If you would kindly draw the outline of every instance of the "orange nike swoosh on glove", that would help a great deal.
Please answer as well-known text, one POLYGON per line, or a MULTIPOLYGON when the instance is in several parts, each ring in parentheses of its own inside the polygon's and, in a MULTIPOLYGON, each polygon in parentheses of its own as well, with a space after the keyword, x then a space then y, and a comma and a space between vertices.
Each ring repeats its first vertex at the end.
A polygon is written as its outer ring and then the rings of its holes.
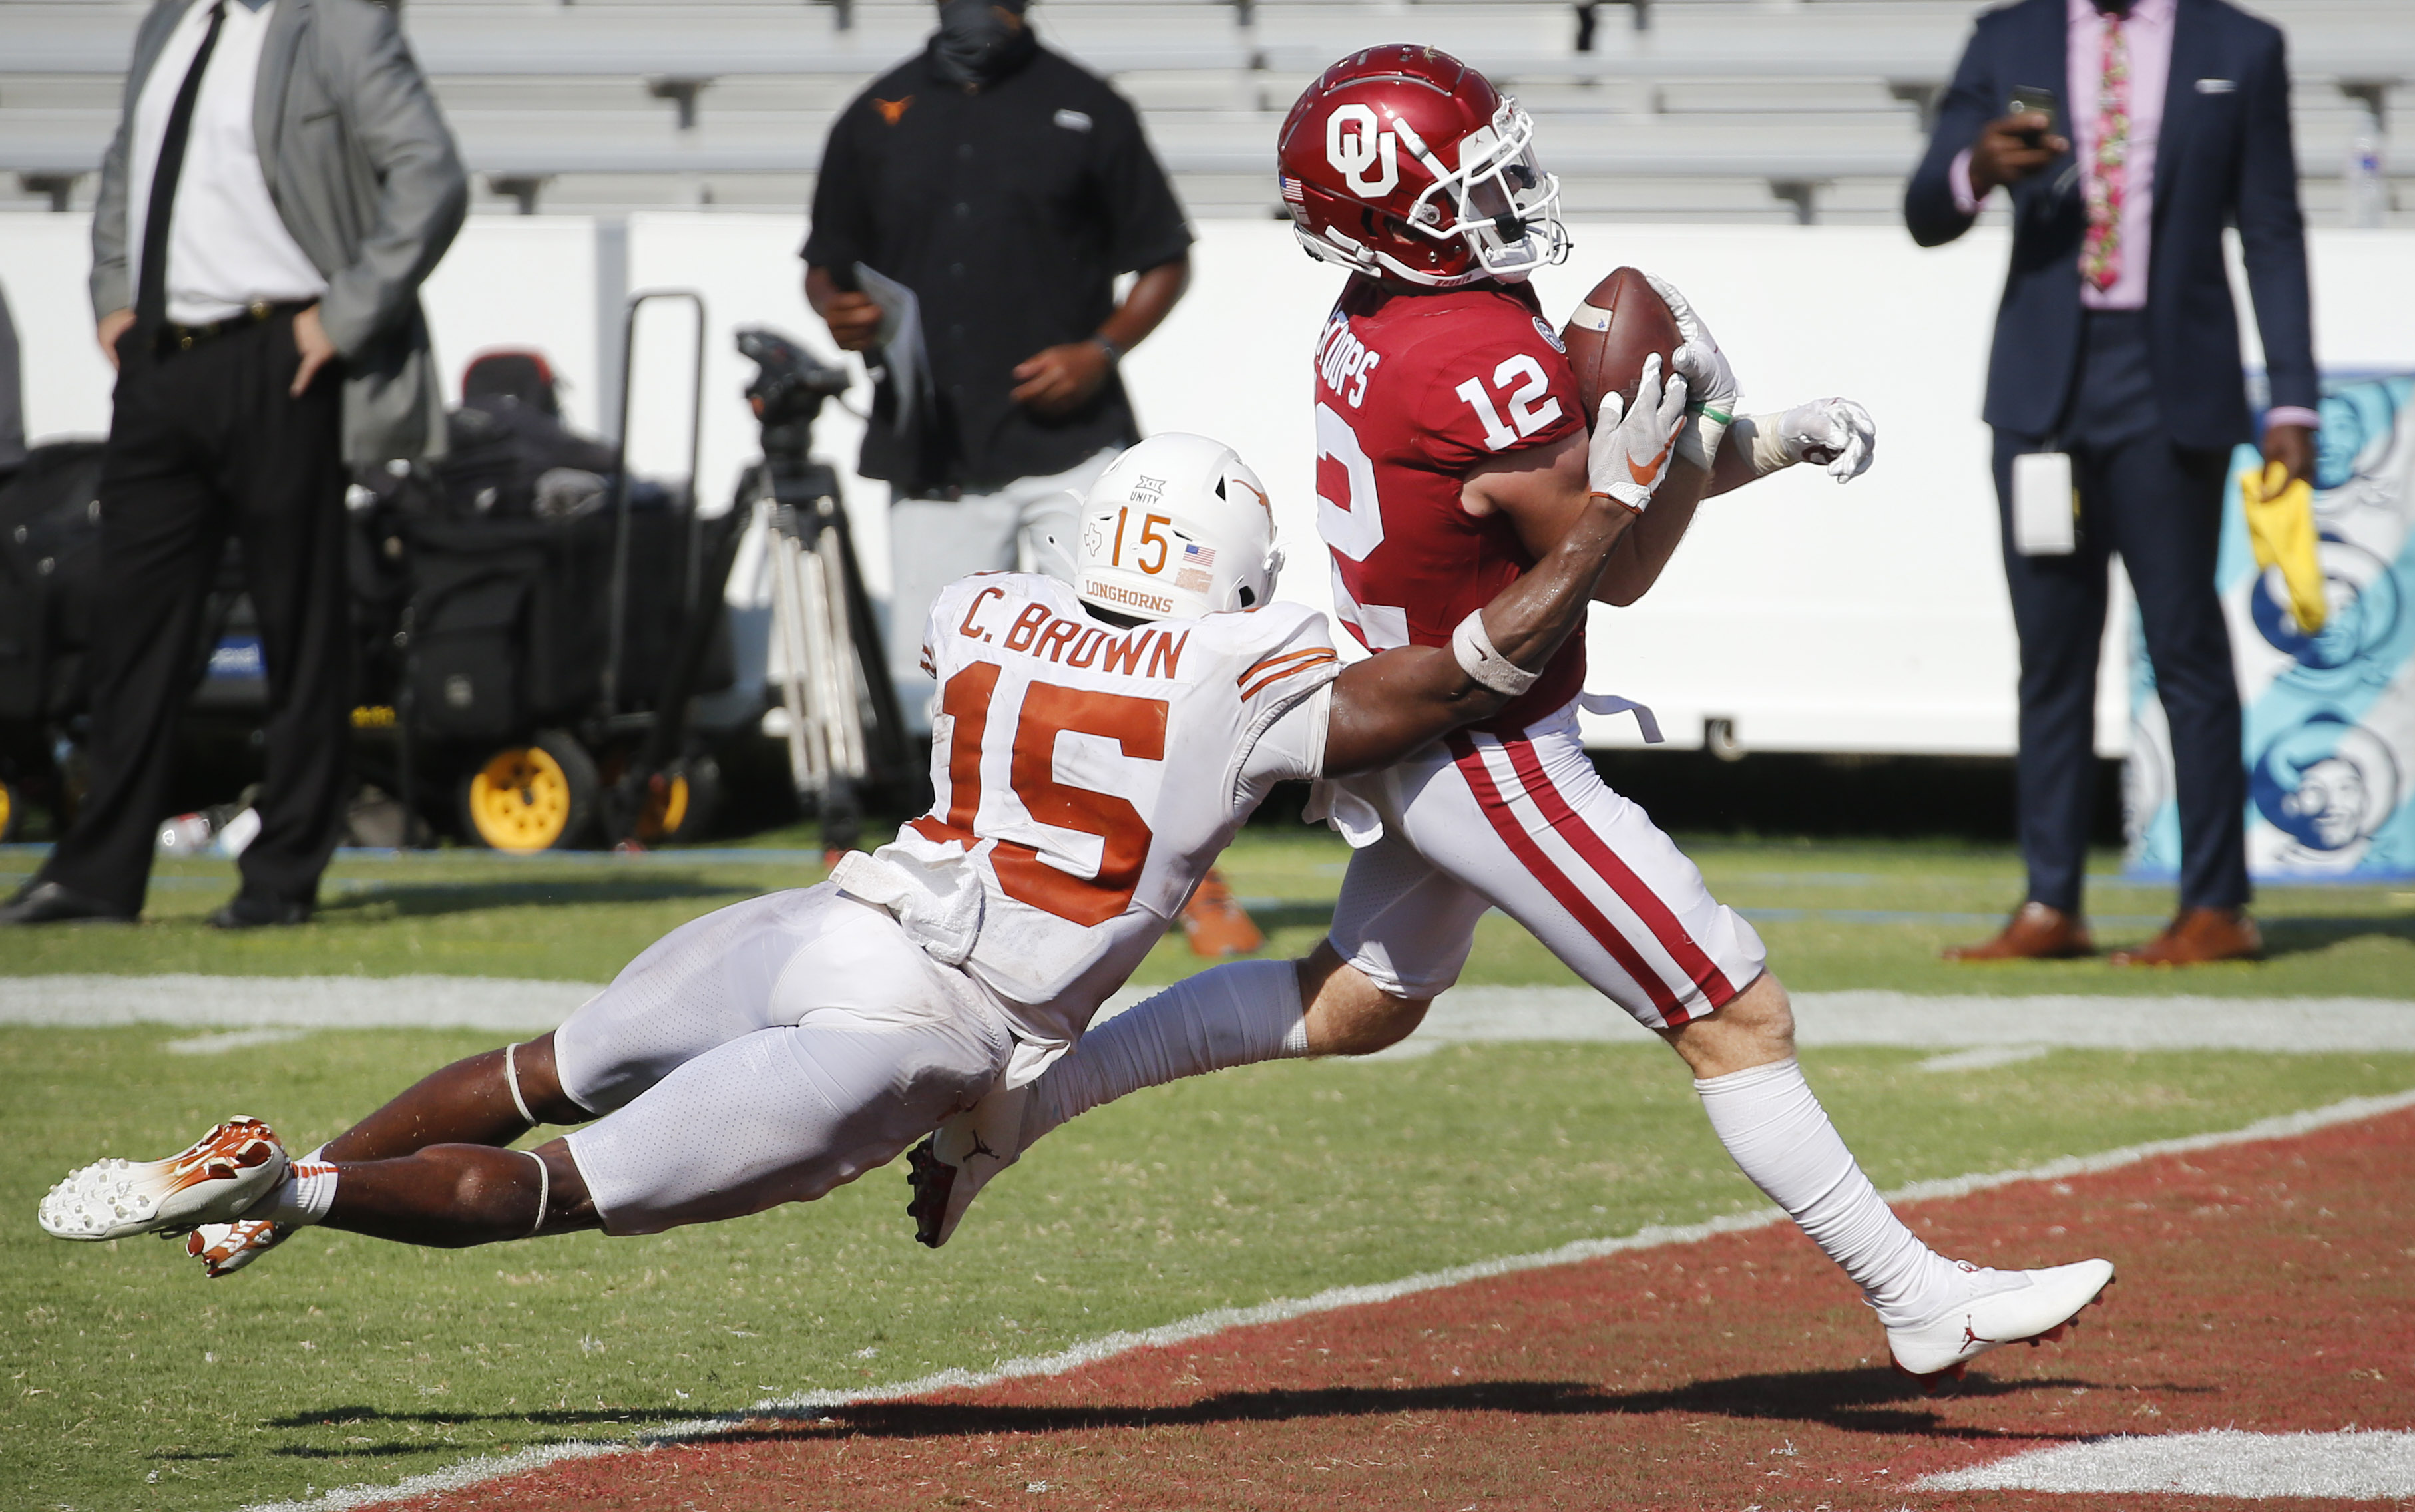
POLYGON ((1649 487, 1655 480, 1662 463, 1676 443, 1673 435, 1661 451, 1646 463, 1639 465, 1630 458, 1627 462, 1632 480, 1640 486, 1649 487))

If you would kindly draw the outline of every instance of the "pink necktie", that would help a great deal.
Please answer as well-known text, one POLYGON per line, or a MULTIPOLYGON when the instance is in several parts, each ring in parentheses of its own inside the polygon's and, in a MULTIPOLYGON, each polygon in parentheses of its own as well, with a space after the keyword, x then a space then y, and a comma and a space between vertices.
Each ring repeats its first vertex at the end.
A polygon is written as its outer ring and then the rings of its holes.
POLYGON ((2098 291, 2109 290, 2119 279, 2122 272, 2122 214, 2126 197, 2126 163, 2130 131, 2129 106, 2129 58, 2122 16, 2105 15, 2097 132, 2086 189, 2088 225, 2079 258, 2080 274, 2098 291))

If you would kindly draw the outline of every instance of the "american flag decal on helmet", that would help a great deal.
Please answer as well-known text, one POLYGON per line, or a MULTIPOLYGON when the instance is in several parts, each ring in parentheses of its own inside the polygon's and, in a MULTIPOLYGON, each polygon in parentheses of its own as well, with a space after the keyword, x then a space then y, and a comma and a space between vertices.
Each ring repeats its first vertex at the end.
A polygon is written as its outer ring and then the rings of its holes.
POLYGON ((1301 181, 1288 175, 1278 174, 1282 196, 1289 203, 1299 204, 1304 202, 1304 191, 1301 181))
POLYGON ((1216 557, 1214 548, 1192 543, 1185 543, 1182 561, 1184 566, 1204 569, 1212 569, 1216 557))

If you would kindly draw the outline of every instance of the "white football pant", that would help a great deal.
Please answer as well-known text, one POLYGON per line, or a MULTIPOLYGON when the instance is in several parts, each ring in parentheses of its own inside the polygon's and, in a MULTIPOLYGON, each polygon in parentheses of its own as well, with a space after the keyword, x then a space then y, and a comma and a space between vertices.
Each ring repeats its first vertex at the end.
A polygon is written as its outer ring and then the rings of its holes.
POLYGON ((568 1145, 610 1235, 637 1235, 750 1214, 780 1204, 810 1200, 892 1160, 950 1115, 977 1101, 1005 1069, 1013 1045, 1004 1020, 971 979, 930 961, 888 914, 825 885, 751 899, 684 924, 651 946, 555 1032, 556 1061, 564 1093, 602 1118, 567 1135, 568 1145))
POLYGON ((1648 1027, 1675 1026, 1719 1008, 1763 972, 1766 951, 1748 921, 1711 897, 1699 871, 1641 809, 1601 782, 1582 747, 1573 702, 1512 738, 1465 728, 1384 771, 1347 781, 1383 817, 1384 838, 1352 855, 1329 937, 1342 958, 1391 995, 1429 998, 1453 984, 1467 958, 1476 923, 1489 907, 1500 907, 1592 985, 1648 1027))

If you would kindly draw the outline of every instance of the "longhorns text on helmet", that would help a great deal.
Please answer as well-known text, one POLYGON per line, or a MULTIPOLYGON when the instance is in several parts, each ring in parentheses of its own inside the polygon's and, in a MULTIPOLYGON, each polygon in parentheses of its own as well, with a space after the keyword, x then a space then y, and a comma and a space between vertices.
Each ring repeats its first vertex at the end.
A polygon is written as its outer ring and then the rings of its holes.
POLYGON ((1328 67, 1292 108, 1279 138, 1280 186, 1299 239, 1312 254, 1370 277, 1390 276, 1428 287, 1451 288, 1484 279, 1516 281, 1566 256, 1569 239, 1555 213, 1559 184, 1534 161, 1532 119, 1475 69, 1434 48, 1394 44, 1356 52, 1328 67))
POLYGON ((1076 595, 1098 608, 1146 620, 1257 608, 1268 601, 1283 558, 1275 546, 1270 501, 1259 478, 1229 445, 1205 437, 1169 431, 1149 437, 1118 456, 1084 499, 1076 551, 1076 595))

